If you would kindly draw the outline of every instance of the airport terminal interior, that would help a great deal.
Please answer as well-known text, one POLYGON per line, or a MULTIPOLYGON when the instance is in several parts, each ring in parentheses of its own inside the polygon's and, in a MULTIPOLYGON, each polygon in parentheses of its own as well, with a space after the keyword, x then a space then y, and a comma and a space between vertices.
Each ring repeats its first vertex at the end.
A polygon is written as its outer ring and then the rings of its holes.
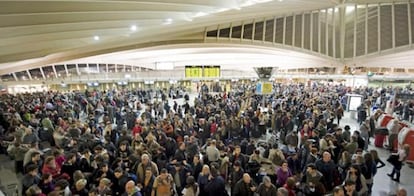
POLYGON ((81 0, 0 0, 0 195, 54 196, 103 196, 110 195, 141 196, 396 196, 414 195, 414 91, 412 84, 414 77, 414 2, 410 0, 81 0))

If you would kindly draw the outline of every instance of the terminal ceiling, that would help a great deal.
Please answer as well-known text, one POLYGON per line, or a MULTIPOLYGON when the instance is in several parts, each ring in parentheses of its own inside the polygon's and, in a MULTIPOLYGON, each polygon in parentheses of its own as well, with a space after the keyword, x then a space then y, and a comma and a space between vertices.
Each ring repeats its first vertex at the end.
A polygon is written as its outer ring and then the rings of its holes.
POLYGON ((98 63, 115 63, 119 61, 136 65, 165 61, 173 61, 180 65, 209 63, 226 65, 230 67, 240 65, 273 66, 272 61, 286 62, 286 66, 337 66, 336 61, 326 58, 290 50, 257 46, 240 47, 235 45, 215 44, 204 44, 203 39, 205 27, 235 21, 240 21, 258 17, 277 16, 338 6, 350 3, 373 3, 372 0, 256 0, 106 0, 86 0, 82 1, 60 0, 0 0, 0 74, 15 72, 42 66, 65 62, 94 61, 98 63))

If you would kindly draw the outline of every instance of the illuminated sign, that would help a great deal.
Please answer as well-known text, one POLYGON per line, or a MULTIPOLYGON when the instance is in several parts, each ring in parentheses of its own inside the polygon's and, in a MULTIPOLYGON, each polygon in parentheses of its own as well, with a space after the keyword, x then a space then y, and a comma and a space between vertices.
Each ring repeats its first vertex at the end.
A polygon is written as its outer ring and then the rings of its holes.
POLYGON ((185 77, 188 78, 204 78, 202 77, 211 78, 216 78, 220 77, 220 66, 186 66, 185 69, 185 77))

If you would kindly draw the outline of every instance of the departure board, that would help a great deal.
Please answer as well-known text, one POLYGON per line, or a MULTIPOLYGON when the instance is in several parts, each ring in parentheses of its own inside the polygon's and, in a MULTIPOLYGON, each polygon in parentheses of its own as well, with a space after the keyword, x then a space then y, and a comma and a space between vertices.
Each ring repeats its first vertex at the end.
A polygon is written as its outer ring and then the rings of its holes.
POLYGON ((220 66, 204 66, 203 71, 203 76, 206 77, 215 78, 220 77, 220 66))
POLYGON ((205 77, 206 78, 216 78, 220 77, 220 66, 186 66, 185 69, 185 77, 188 78, 201 78, 205 77))
POLYGON ((202 66, 186 66, 185 69, 185 77, 188 78, 201 78, 203 74, 202 66))

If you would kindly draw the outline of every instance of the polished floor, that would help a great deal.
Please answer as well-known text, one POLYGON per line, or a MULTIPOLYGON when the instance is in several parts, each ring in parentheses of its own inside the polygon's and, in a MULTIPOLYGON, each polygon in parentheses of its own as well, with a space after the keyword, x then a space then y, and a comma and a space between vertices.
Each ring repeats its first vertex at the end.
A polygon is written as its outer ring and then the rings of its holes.
MULTIPOLYGON (((377 149, 381 158, 387 164, 384 168, 379 169, 374 179, 374 183, 372 196, 377 196, 394 195, 397 189, 402 188, 406 189, 408 191, 408 195, 414 195, 414 169, 404 166, 402 170, 401 181, 399 184, 391 180, 386 174, 392 171, 392 166, 386 162, 387 157, 389 156, 389 152, 386 150, 381 148, 377 148, 370 144, 369 148, 373 148, 377 149)), ((8 185, 16 184, 20 184, 18 179, 21 179, 21 176, 17 176, 13 171, 13 167, 14 163, 7 157, 3 155, 0 155, 0 185, 6 189, 8 185)), ((351 113, 347 111, 344 118, 341 122, 340 126, 350 125, 351 130, 357 130, 359 126, 354 118, 351 118, 351 113)), ((181 105, 183 103, 183 99, 178 99, 177 103, 181 105)), ((190 96, 190 100, 194 100, 195 95, 190 96)), ((171 99, 170 101, 171 106, 173 101, 171 99)), ((7 192, 13 192, 13 189, 7 192)), ((370 143, 373 144, 373 141, 370 143)))

